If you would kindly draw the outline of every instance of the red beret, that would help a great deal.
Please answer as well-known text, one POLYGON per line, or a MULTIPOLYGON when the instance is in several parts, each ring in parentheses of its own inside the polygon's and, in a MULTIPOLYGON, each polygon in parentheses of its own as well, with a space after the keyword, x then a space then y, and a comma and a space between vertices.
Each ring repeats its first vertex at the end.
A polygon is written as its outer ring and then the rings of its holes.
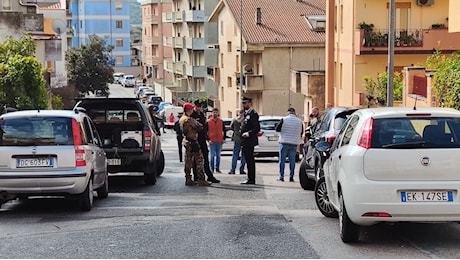
POLYGON ((193 110, 194 106, 194 105, 190 103, 186 103, 183 105, 184 109, 193 110))

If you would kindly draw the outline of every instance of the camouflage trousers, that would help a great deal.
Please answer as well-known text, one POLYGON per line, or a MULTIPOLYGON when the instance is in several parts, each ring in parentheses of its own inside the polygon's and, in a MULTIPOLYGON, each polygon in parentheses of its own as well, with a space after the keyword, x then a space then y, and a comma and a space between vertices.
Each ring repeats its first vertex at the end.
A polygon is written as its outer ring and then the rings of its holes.
POLYGON ((203 156, 201 150, 197 151, 198 152, 193 152, 190 144, 188 143, 184 145, 185 149, 185 157, 184 170, 186 177, 190 177, 191 179, 191 172, 195 165, 196 166, 197 176, 197 180, 205 180, 204 171, 204 163, 203 156))

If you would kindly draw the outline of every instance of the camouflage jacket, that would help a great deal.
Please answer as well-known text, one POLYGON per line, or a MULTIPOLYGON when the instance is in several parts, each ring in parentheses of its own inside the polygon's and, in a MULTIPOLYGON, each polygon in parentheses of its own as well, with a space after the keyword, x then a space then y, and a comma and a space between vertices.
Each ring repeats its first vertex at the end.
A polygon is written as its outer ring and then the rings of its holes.
POLYGON ((180 119, 179 122, 181 128, 184 136, 185 138, 184 142, 187 141, 197 140, 198 138, 198 134, 203 128, 203 126, 195 119, 184 114, 180 119))

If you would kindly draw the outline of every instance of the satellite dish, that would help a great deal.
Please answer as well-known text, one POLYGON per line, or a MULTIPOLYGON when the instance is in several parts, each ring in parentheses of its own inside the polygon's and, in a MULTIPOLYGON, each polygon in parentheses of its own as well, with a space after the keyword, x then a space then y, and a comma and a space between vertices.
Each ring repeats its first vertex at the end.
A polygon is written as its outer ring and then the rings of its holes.
POLYGON ((65 32, 66 30, 66 22, 64 20, 60 19, 55 19, 52 23, 52 28, 54 32, 58 35, 59 35, 65 32))
POLYGON ((245 64, 243 67, 244 74, 253 74, 253 69, 251 64, 245 64))

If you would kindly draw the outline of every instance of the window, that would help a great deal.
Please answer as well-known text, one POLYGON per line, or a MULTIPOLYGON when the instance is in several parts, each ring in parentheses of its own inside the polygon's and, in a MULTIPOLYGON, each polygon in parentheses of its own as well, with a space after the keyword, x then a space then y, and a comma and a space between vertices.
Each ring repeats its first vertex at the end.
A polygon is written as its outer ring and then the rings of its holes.
POLYGON ((350 123, 347 126, 343 134, 343 138, 342 141, 341 146, 349 144, 350 141, 353 133, 359 120, 359 117, 355 115, 352 119, 351 117, 350 123))
POLYGON ((227 87, 230 88, 232 87, 232 77, 227 77, 227 87))
POLYGON ((117 56, 116 59, 116 64, 120 64, 118 65, 123 64, 123 56, 117 56))
POLYGON ((122 10, 122 2, 115 2, 115 10, 120 11, 122 10))
POLYGON ((123 47, 123 39, 116 39, 116 47, 123 47))
POLYGON ((232 52, 232 43, 233 42, 229 41, 227 43, 227 52, 232 52))
POLYGON ((224 23, 222 20, 220 23, 220 35, 223 36, 224 34, 224 23))
POLYGON ((121 29, 119 28, 123 28, 123 21, 121 20, 116 20, 116 28, 121 29))
POLYGON ((2 10, 8 11, 11 10, 11 3, 10 1, 12 0, 2 0, 2 10))
POLYGON ((158 31, 158 25, 153 25, 152 28, 153 34, 154 36, 158 36, 159 32, 158 31))
POLYGON ((220 67, 223 68, 224 68, 224 60, 223 62, 224 58, 224 57, 222 53, 221 52, 220 59, 220 67))
POLYGON ((152 49, 152 56, 157 57, 158 55, 158 46, 153 46, 152 49))
POLYGON ((236 66, 236 71, 240 71, 241 74, 240 67, 240 60, 239 55, 236 55, 236 60, 235 58, 236 66))

